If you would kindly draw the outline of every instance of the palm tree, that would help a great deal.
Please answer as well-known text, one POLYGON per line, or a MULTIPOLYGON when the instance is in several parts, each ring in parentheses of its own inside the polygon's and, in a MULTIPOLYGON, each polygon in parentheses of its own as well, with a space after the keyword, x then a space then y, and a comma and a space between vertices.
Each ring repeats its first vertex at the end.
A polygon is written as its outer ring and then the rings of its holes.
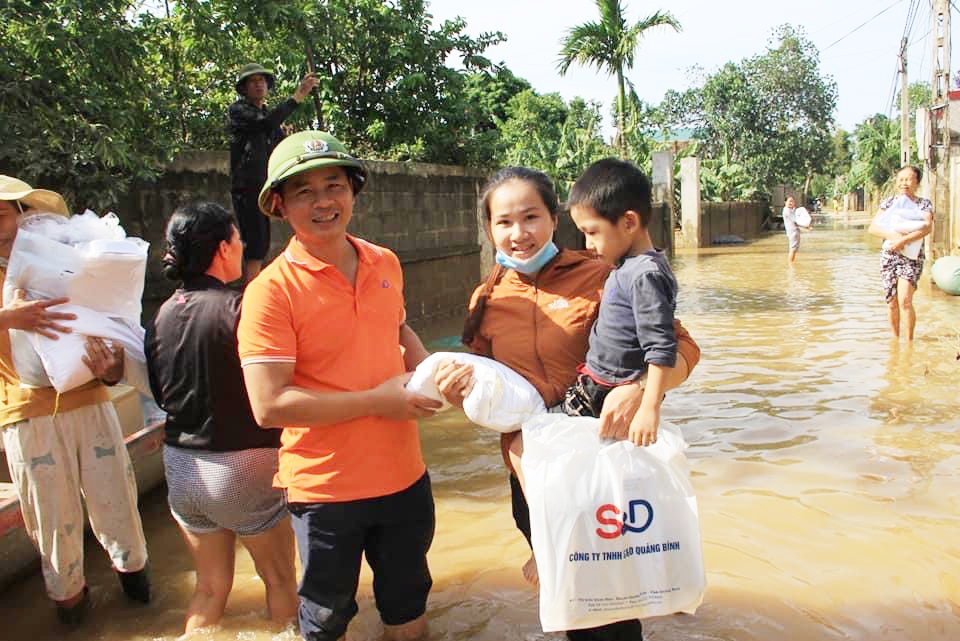
POLYGON ((618 120, 618 149, 625 158, 625 84, 624 71, 632 68, 639 44, 640 37, 649 29, 659 26, 671 26, 676 32, 681 29, 679 22, 669 13, 657 12, 633 24, 628 24, 624 14, 624 6, 620 0, 595 0, 600 12, 600 21, 587 23, 571 28, 561 42, 562 47, 558 67, 559 73, 564 76, 572 64, 577 63, 584 66, 594 66, 599 70, 617 76, 618 90, 617 116, 618 120))

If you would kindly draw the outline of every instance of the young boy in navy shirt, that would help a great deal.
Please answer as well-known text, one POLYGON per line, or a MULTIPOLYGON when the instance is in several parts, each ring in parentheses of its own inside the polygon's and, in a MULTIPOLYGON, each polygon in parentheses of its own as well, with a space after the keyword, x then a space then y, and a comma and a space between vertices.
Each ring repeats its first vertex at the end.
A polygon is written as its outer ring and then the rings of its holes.
POLYGON ((569 389, 564 404, 565 412, 574 415, 589 415, 601 418, 601 437, 628 438, 639 447, 656 443, 660 409, 664 393, 685 378, 687 367, 677 368, 677 340, 674 321, 677 285, 665 253, 654 247, 649 231, 652 208, 650 183, 640 170, 628 162, 610 158, 592 164, 573 186, 568 202, 571 217, 585 237, 587 247, 616 266, 606 281, 597 319, 592 328, 585 363, 580 366, 577 382, 569 389), (671 376, 681 377, 677 382, 671 381, 671 376))

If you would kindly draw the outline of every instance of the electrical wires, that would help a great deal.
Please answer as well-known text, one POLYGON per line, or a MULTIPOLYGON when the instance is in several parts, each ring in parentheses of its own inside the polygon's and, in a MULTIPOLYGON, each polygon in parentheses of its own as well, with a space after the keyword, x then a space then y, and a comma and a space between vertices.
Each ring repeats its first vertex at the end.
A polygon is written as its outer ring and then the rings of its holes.
POLYGON ((852 30, 823 49, 824 52, 829 49, 854 33, 871 22, 878 17, 889 10, 901 3, 904 0, 896 0, 895 2, 879 12, 852 30))

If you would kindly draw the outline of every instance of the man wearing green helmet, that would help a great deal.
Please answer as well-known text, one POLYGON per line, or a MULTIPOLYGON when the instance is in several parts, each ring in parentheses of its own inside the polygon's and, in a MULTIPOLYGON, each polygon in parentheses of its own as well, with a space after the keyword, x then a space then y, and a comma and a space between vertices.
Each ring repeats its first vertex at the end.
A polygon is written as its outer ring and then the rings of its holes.
POLYGON ((406 325, 400 263, 394 252, 346 233, 356 196, 367 180, 366 168, 336 138, 324 132, 302 131, 283 140, 270 156, 267 179, 258 197, 264 215, 284 219, 294 231, 286 250, 249 284, 243 298, 238 334, 239 352, 252 410, 259 425, 283 427, 278 470, 273 483, 285 490, 302 563, 299 615, 300 633, 308 641, 338 641, 357 611, 356 594, 362 555, 374 573, 374 593, 388 639, 410 641, 426 634, 425 604, 432 582, 426 560, 435 525, 431 487, 421 451, 416 419, 432 415, 441 404, 404 388, 409 374, 428 354, 416 333, 406 325))
POLYGON ((268 111, 264 103, 276 83, 273 73, 255 62, 241 67, 235 85, 240 98, 229 107, 231 190, 232 200, 245 248, 244 276, 247 283, 259 272, 270 245, 269 221, 260 214, 256 201, 258 193, 266 177, 267 160, 271 152, 284 136, 280 126, 320 81, 311 73, 306 74, 292 97, 268 111))

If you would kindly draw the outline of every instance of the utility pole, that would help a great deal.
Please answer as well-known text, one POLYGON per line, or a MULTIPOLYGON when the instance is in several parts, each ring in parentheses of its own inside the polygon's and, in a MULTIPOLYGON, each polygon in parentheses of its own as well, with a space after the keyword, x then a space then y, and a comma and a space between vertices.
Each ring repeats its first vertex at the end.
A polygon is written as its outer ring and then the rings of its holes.
POLYGON ((932 15, 932 78, 931 132, 930 139, 932 148, 928 167, 929 185, 929 194, 933 203, 935 215, 933 232, 925 238, 927 257, 934 258, 949 250, 945 220, 949 220, 951 207, 950 188, 950 154, 951 138, 949 96, 951 68, 950 57, 950 0, 933 0, 932 15))
POLYGON ((938 136, 932 139, 933 144, 949 147, 950 135, 948 123, 946 119, 949 100, 948 94, 950 86, 950 9, 948 0, 934 0, 934 5, 932 13, 933 55, 932 76, 932 101, 935 109, 943 105, 943 111, 938 116, 939 125, 937 129, 938 136))
POLYGON ((907 54, 907 44, 908 40, 905 36, 902 40, 900 54, 900 79, 901 89, 900 93, 901 111, 901 141, 900 166, 907 166, 910 162, 910 143, 909 118, 909 106, 907 64, 906 56, 907 54))

